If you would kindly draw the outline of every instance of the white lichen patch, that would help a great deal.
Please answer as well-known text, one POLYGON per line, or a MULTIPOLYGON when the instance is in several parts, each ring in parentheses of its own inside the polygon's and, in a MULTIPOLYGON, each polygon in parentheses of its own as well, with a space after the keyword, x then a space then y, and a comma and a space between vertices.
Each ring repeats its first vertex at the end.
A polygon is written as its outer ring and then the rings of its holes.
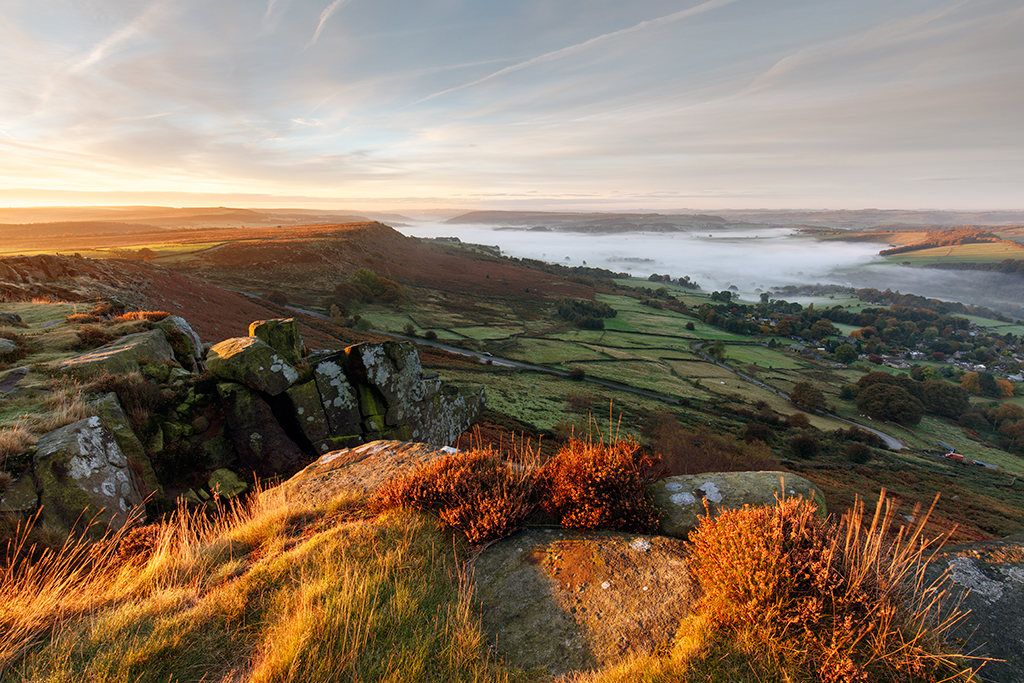
POLYGON ((976 565, 971 558, 959 555, 949 560, 950 576, 954 583, 970 589, 971 593, 980 596, 990 603, 998 600, 1002 597, 1004 588, 1001 584, 986 577, 976 565))
POLYGON ((706 499, 714 503, 721 503, 722 499, 722 494, 714 483, 710 482, 706 482, 698 488, 703 492, 706 499))
POLYGON ((683 486, 677 482, 667 482, 666 485, 666 490, 674 492, 682 490, 683 486))
POLYGON ((696 498, 691 493, 685 492, 673 494, 669 499, 673 504, 682 506, 687 505, 691 505, 696 503, 696 498))

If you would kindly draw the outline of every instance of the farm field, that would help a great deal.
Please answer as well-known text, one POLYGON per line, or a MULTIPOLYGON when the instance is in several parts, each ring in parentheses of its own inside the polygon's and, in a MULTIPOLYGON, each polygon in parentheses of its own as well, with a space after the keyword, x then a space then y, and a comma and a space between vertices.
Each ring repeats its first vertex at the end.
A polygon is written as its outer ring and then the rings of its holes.
POLYGON ((909 261, 915 265, 931 265, 940 263, 947 264, 953 262, 985 262, 1024 258, 1024 248, 1004 243, 977 243, 960 245, 937 247, 890 255, 884 257, 891 262, 900 262, 909 261))

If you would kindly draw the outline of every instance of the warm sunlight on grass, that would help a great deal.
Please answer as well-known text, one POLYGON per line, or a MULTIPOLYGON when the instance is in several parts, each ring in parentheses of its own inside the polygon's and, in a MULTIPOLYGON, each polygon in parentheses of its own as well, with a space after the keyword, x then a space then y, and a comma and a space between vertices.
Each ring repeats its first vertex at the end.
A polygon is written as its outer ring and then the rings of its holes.
POLYGON ((124 680, 138 681, 199 680, 276 681, 374 680, 415 681, 497 680, 482 652, 482 635, 469 607, 467 580, 460 573, 450 537, 428 518, 408 511, 389 513, 371 522, 363 517, 360 498, 346 497, 312 510, 269 492, 213 517, 182 511, 152 531, 116 536, 94 546, 72 543, 32 564, 8 562, 0 576, 0 629, 5 635, 0 653, 0 676, 5 680, 35 681, 124 680))

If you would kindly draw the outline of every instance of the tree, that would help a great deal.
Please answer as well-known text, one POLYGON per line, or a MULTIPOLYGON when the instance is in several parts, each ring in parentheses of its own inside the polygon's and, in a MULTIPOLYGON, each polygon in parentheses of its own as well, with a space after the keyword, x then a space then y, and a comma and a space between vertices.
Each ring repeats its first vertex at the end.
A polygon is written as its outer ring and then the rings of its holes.
POLYGON ((848 364, 856 360, 858 356, 855 349, 848 343, 844 343, 837 347, 834 353, 835 360, 840 363, 848 364))
POLYGON ((718 340, 708 348, 707 352, 710 357, 717 362, 722 363, 725 357, 725 344, 720 340, 718 340))
POLYGON ((819 339, 829 336, 834 336, 838 334, 838 331, 830 320, 823 318, 815 322, 810 329, 812 338, 819 339))
POLYGON ((790 399, 793 404, 806 410, 819 411, 823 411, 826 406, 826 400, 823 393, 809 382, 805 381, 801 381, 794 386, 790 393, 790 399))
POLYGON ((920 389, 920 399, 928 412, 951 419, 957 419, 970 408, 969 394, 961 388, 942 380, 927 380, 922 383, 920 389))
POLYGON ((870 416, 907 425, 918 424, 925 413, 924 405, 906 390, 898 385, 879 383, 862 388, 858 394, 856 402, 858 409, 870 416))

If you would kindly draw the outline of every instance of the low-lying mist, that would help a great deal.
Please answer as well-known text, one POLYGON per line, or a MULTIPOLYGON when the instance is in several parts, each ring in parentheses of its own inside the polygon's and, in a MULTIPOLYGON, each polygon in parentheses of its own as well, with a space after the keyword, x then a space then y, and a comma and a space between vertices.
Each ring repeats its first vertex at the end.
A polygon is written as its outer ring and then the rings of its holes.
POLYGON ((678 278, 688 276, 707 291, 736 287, 742 299, 753 299, 771 287, 820 283, 886 289, 933 298, 987 306, 1018 316, 1024 315, 1020 305, 1024 295, 1024 280, 999 273, 912 268, 893 264, 879 257, 880 243, 817 239, 790 227, 732 228, 706 232, 588 234, 539 230, 496 228, 488 225, 421 223, 396 228, 405 235, 430 238, 457 237, 464 242, 498 246, 505 255, 573 266, 588 265, 645 278, 655 272, 678 278))

